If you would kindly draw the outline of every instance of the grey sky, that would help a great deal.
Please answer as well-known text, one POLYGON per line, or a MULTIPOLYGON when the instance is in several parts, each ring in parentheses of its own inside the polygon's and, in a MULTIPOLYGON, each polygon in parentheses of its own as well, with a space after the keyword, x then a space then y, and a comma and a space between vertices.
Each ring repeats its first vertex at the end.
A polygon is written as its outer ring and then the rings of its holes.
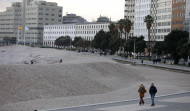
MULTIPOLYGON (((66 12, 70 13, 74 13, 83 17, 89 21, 96 20, 100 15, 109 17, 110 19, 110 16, 113 21, 116 21, 124 17, 124 4, 125 0, 47 0, 45 1, 52 2, 57 2, 59 6, 62 6, 63 8, 63 15, 66 15, 66 12)), ((11 2, 17 2, 22 0, 1 0, 0 7, 0 11, 5 11, 5 8, 11 5, 11 2)))

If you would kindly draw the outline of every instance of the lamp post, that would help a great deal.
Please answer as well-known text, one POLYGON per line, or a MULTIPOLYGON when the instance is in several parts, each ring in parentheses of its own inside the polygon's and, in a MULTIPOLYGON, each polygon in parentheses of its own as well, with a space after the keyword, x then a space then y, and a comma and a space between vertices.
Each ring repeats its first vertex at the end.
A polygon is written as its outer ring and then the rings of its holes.
POLYGON ((71 50, 71 36, 70 38, 70 52, 71 50))
MULTIPOLYGON (((188 55, 187 66, 189 66, 190 64, 190 56, 189 58, 190 54, 190 34, 189 34, 188 47, 188 55)), ((190 30, 190 29, 189 28, 189 30, 190 30)), ((190 32, 189 31, 189 33, 190 33, 190 32)))
POLYGON ((135 50, 135 37, 134 40, 134 61, 135 59, 135 55, 136 57, 135 50))

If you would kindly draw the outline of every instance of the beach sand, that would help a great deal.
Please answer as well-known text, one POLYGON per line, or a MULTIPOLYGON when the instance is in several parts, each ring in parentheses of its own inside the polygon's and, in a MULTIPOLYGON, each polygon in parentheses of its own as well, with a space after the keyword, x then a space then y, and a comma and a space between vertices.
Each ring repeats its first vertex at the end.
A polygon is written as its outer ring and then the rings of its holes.
MULTIPOLYGON (((94 104, 107 102, 120 101, 138 98, 138 93, 137 91, 141 83, 145 85, 146 89, 148 90, 152 82, 154 83, 158 90, 157 96, 160 95, 190 91, 190 74, 186 74, 159 69, 143 66, 135 66, 118 63, 109 58, 104 57, 86 53, 78 53, 78 52, 44 48, 36 48, 21 46, 8 46, 6 47, 0 47, 0 111, 30 111, 44 109, 54 109, 66 107, 94 104), (35 64, 24 64, 26 63, 30 63, 31 60, 35 64), (58 63, 61 58, 63 61, 62 63, 58 63)), ((149 97, 149 93, 146 93, 145 97, 149 97)))

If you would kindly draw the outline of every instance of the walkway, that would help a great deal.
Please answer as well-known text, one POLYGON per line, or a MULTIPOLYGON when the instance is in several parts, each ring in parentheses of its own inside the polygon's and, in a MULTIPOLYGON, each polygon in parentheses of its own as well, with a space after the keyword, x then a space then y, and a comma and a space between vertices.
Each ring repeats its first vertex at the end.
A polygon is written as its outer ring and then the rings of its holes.
POLYGON ((186 66, 174 65, 164 64, 160 62, 153 64, 153 61, 145 60, 144 59, 142 64, 142 61, 139 59, 134 59, 136 60, 128 59, 123 58, 125 57, 122 58, 118 56, 109 56, 113 58, 112 59, 116 60, 129 62, 134 63, 140 65, 145 65, 157 67, 171 69, 181 71, 185 71, 190 72, 190 67, 186 66))
POLYGON ((190 92, 188 92, 186 93, 176 94, 163 96, 157 97, 155 99, 155 106, 150 106, 151 102, 151 100, 150 98, 146 98, 145 101, 145 105, 138 106, 140 105, 138 104, 139 100, 134 100, 118 102, 111 103, 99 104, 84 106, 75 107, 59 109, 49 110, 40 110, 43 111, 189 111, 190 109, 190 92))

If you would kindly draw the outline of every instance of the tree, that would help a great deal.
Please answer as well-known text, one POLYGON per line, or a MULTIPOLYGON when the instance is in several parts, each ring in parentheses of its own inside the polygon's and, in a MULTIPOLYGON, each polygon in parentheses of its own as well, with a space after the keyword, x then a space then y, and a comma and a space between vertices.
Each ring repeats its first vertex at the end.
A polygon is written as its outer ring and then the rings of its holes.
POLYGON ((153 53, 154 53, 159 56, 162 56, 164 53, 166 48, 164 42, 156 42, 154 46, 153 47, 153 53))
POLYGON ((128 35, 131 29, 132 24, 131 20, 130 20, 126 18, 125 20, 124 18, 123 24, 125 32, 125 40, 130 38, 128 36, 128 35), (126 35, 127 33, 127 37, 126 39, 126 35))
POLYGON ((137 53, 141 53, 145 51, 144 50, 146 47, 146 43, 143 36, 139 36, 141 37, 137 37, 135 41, 136 47, 136 51, 137 53))
POLYGON ((104 51, 104 50, 110 48, 108 47, 109 41, 110 37, 111 39, 111 35, 108 31, 107 33, 102 30, 100 30, 95 36, 93 42, 92 40, 92 45, 94 48, 98 48, 104 51))
POLYGON ((120 31, 119 35, 120 39, 120 53, 121 55, 122 47, 123 47, 122 40, 122 35, 124 27, 125 20, 124 19, 120 19, 118 22, 119 31, 120 31))
POLYGON ((126 41, 124 45, 124 47, 125 51, 130 52, 134 52, 134 40, 138 37, 132 37, 126 41))
POLYGON ((124 46, 125 50, 125 51, 130 52, 134 52, 134 42, 135 44, 135 49, 136 53, 140 53, 144 52, 144 48, 146 47, 146 43, 143 36, 139 36, 141 37, 132 37, 127 40, 124 46))
POLYGON ((11 37, 5 36, 7 37, 3 37, 3 40, 7 43, 9 43, 16 44, 16 40, 17 42, 16 37, 11 37))
POLYGON ((166 36, 164 41, 166 48, 166 53, 168 54, 172 54, 173 58, 175 62, 175 64, 178 64, 179 59, 182 57, 185 59, 187 58, 188 53, 187 49, 188 47, 188 41, 189 33, 185 31, 178 30, 174 30, 166 36))
POLYGON ((60 46, 70 46, 70 44, 72 40, 69 36, 64 36, 66 37, 62 36, 60 37, 59 38, 55 40, 55 45, 60 46))
POLYGON ((150 55, 150 29, 154 20, 152 17, 153 16, 148 15, 146 16, 145 17, 144 22, 146 22, 146 24, 148 31, 148 45, 149 57, 150 55))
POLYGON ((81 40, 83 39, 80 37, 75 37, 73 43, 72 41, 72 45, 76 47, 76 48, 82 45, 79 44, 80 39, 81 40))
POLYGON ((109 44, 109 48, 111 51, 110 55, 111 53, 111 55, 115 54, 115 52, 119 50, 120 42, 121 41, 120 38, 111 38, 109 44))

